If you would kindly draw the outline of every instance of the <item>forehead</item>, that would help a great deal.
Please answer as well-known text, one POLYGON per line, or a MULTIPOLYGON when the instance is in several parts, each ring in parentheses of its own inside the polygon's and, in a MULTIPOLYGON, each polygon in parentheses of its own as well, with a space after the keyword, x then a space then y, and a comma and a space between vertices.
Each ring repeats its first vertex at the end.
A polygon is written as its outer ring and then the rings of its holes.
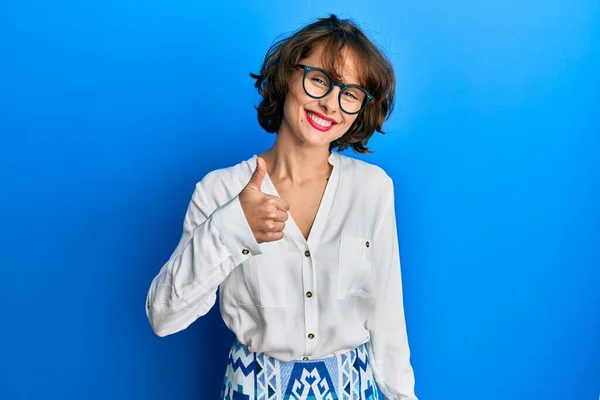
POLYGON ((326 44, 318 43, 312 49, 309 55, 301 61, 303 63, 312 66, 322 68, 329 72, 335 80, 339 80, 347 84, 360 84, 364 85, 363 81, 364 77, 362 71, 359 67, 359 60, 355 51, 346 46, 336 51, 326 44))

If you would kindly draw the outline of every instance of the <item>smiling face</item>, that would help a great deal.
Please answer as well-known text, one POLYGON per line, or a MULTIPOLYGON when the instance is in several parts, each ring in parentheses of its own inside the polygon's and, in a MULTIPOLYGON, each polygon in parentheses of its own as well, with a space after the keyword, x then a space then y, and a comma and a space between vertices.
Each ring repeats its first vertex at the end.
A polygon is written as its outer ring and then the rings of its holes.
MULTIPOLYGON (((303 69, 299 68, 292 73, 284 106, 283 117, 278 135, 288 135, 304 145, 328 148, 330 143, 344 135, 355 121, 358 114, 351 115, 342 111, 338 102, 340 89, 337 85, 328 95, 320 99, 314 99, 307 95, 302 84, 304 73, 303 69)), ((359 77, 357 71, 356 59, 350 51, 343 51, 342 69, 339 73, 344 84, 359 84, 359 77)), ((323 45, 317 45, 308 57, 301 59, 299 63, 309 66, 323 68, 323 45)))

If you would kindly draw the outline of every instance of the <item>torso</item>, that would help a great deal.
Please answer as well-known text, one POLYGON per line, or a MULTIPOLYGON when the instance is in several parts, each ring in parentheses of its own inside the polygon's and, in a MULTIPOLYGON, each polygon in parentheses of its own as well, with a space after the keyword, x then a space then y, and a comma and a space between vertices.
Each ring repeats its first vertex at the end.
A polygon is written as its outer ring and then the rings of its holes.
POLYGON ((290 207, 289 213, 300 230, 305 239, 308 240, 309 235, 319 208, 332 168, 324 175, 319 176, 308 182, 304 183, 300 186, 294 186, 289 182, 280 182, 271 177, 270 178, 278 193, 281 197, 289 203, 290 207))
POLYGON ((275 181, 274 184, 281 197, 289 203, 290 207, 290 214, 306 240, 307 240, 318 210, 328 181, 324 177, 321 181, 315 181, 299 187, 284 188, 275 181))

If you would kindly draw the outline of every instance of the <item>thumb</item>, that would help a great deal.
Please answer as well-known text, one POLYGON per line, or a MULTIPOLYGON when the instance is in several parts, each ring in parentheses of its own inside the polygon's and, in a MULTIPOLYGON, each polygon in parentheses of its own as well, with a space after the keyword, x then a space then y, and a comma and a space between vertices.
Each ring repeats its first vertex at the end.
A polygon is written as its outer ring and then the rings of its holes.
POLYGON ((256 162, 256 168, 247 186, 252 186, 255 190, 261 191, 261 187, 266 173, 266 165, 265 161, 261 157, 257 157, 256 162))

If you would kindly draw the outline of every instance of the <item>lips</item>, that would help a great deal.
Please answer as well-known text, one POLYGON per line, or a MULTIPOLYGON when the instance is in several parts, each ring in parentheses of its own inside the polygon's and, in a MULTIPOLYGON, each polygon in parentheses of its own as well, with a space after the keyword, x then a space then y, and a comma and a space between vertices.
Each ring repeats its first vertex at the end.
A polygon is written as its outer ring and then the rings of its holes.
POLYGON ((311 111, 305 110, 308 122, 316 129, 324 132, 328 131, 338 123, 330 118, 326 117, 321 114, 311 111))

